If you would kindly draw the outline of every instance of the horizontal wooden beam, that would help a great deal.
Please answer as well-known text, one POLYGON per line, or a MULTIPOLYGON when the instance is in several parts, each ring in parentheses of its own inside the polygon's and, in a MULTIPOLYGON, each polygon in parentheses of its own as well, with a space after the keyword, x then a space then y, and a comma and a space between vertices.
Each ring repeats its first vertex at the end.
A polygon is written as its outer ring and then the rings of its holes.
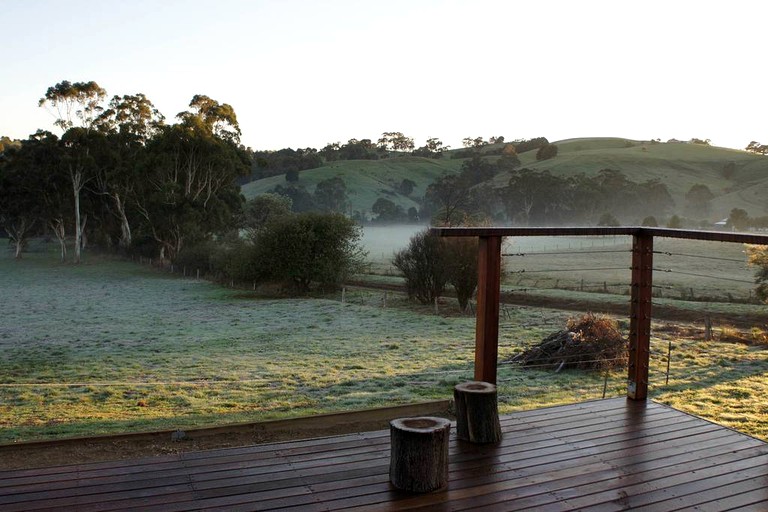
POLYGON ((450 237, 459 237, 548 236, 644 236, 715 241, 761 245, 768 245, 768 234, 760 234, 717 231, 689 230, 661 228, 622 226, 620 227, 486 227, 431 228, 431 231, 439 236, 450 237))

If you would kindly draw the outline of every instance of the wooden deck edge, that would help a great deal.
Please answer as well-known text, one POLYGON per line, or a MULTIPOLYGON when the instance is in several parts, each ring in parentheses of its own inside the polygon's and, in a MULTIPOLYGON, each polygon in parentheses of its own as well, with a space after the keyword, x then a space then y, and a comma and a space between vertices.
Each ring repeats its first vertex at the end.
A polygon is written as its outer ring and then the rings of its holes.
POLYGON ((157 441, 197 439, 214 436, 233 434, 254 434, 260 437, 271 438, 270 434, 278 434, 291 433, 290 439, 298 439, 304 437, 314 437, 312 432, 325 432, 331 429, 337 429, 341 433, 386 429, 389 420, 401 417, 423 415, 440 416, 450 418, 450 400, 435 400, 404 405, 320 414, 302 417, 229 424, 219 426, 188 429, 183 431, 175 430, 146 431, 131 433, 94 436, 82 436, 51 440, 37 440, 0 444, 0 452, 22 448, 40 448, 64 446, 70 444, 87 444, 110 443, 129 441, 157 441))

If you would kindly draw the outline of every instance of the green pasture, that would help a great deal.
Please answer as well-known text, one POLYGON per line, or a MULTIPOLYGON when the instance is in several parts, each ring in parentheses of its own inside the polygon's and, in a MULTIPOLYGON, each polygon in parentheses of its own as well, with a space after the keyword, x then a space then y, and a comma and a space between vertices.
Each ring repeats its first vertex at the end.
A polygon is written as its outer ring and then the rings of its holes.
MULTIPOLYGON (((247 290, 230 289, 129 262, 91 255, 79 266, 57 263, 53 247, 25 254, 20 262, 5 255, 0 261, 0 277, 4 293, 0 331, 0 442, 225 424, 449 398, 454 384, 472 378, 474 318, 459 313, 451 298, 441 302, 437 316, 433 307, 416 306, 397 293, 351 289, 326 297, 262 298, 247 290)), ((768 419, 764 404, 767 354, 763 347, 717 341, 701 342, 699 332, 678 333, 661 325, 654 341, 651 387, 653 397, 760 437, 768 437, 768 419), (664 385, 668 340, 674 341, 669 385, 664 385)), ((569 312, 511 306, 501 324, 499 385, 501 412, 603 397, 625 393, 625 372, 606 374, 568 370, 557 373, 545 368, 523 370, 506 362, 525 347, 562 328, 569 312)))
MULTIPOLYGON (((379 160, 359 160, 330 162, 320 168, 303 171, 299 174, 300 178, 298 184, 306 188, 309 193, 313 193, 318 182, 338 176, 344 180, 347 190, 350 211, 370 212, 371 208, 378 198, 382 197, 388 199, 401 206, 406 211, 411 207, 419 208, 419 204, 413 199, 423 197, 428 185, 445 173, 458 173, 463 160, 431 159, 419 157, 402 156, 379 160), (396 191, 398 187, 405 178, 413 181, 416 185, 410 196, 405 196, 396 191)), ((242 193, 247 198, 271 191, 278 185, 287 186, 284 175, 279 175, 252 182, 242 186, 242 193)))
MULTIPOLYGON (((765 194, 768 190, 765 178, 768 167, 768 159, 761 156, 727 148, 681 143, 652 143, 614 138, 582 138, 556 142, 559 151, 555 158, 544 161, 536 161, 534 150, 519 155, 523 167, 547 170, 559 176, 565 176, 583 173, 590 175, 607 168, 621 171, 630 179, 637 182, 658 179, 667 186, 676 204, 675 210, 682 215, 685 204, 685 194, 693 184, 703 184, 709 187, 716 197, 712 202, 710 216, 712 221, 727 218, 732 208, 744 208, 753 216, 766 215, 765 194), (734 163, 736 170, 734 175, 727 179, 722 170, 730 163, 734 163)), ((499 187, 505 184, 505 176, 496 177, 496 183, 499 187)))

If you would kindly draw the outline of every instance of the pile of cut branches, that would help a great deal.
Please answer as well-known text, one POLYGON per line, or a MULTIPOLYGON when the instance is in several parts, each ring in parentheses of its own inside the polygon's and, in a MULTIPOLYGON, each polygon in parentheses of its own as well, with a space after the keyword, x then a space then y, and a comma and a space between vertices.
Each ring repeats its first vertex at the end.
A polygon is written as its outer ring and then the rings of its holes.
POLYGON ((626 366, 628 357, 627 341, 620 332, 616 321, 606 316, 588 313, 578 318, 569 318, 566 324, 566 330, 557 331, 529 349, 514 356, 511 361, 526 366, 554 368, 558 371, 565 368, 592 369, 602 370, 622 368, 626 366))

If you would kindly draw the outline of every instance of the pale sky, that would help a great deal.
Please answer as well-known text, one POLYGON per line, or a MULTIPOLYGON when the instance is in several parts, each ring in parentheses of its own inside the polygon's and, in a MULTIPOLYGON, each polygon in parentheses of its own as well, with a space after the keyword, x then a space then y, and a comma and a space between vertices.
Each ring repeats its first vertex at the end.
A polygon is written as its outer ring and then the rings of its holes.
POLYGON ((250 0, 0 0, 0 44, 4 57, 0 69, 0 134, 23 139, 40 127, 58 133, 51 115, 36 104, 48 87, 62 81, 97 81, 111 96, 143 92, 171 122, 196 93, 233 105, 242 129, 242 143, 255 149, 315 147, 352 138, 377 140, 383 131, 402 131, 420 145, 430 136, 458 148, 463 137, 505 136, 508 140, 541 136, 554 140, 578 137, 612 136, 637 139, 710 138, 714 145, 743 149, 752 139, 768 144, 768 74, 765 67, 768 15, 768 2, 731 0, 598 1, 482 0, 250 0))

